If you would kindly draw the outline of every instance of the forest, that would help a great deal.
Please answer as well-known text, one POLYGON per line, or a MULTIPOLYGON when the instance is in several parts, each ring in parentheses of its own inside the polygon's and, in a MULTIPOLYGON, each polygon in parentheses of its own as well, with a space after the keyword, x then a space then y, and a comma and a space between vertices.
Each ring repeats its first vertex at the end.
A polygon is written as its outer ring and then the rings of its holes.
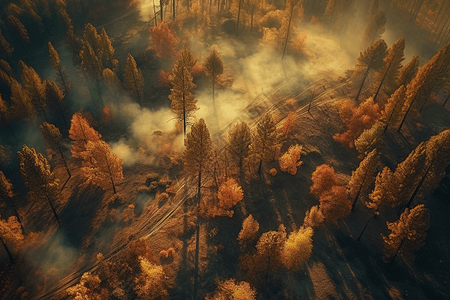
POLYGON ((338 299, 449 299, 450 257, 450 202, 450 0, 17 0, 0 2, 0 299, 104 300, 183 299, 201 300, 338 299))

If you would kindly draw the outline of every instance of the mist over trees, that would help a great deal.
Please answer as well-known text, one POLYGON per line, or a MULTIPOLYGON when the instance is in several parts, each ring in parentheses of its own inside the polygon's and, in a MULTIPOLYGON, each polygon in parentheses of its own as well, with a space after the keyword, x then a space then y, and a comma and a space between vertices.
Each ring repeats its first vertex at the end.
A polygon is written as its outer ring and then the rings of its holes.
POLYGON ((445 0, 428 1, 348 0, 229 1, 57 0, 0 2, 0 244, 0 295, 9 299, 223 299, 384 298, 406 298, 412 293, 422 298, 440 299, 446 293, 444 252, 448 243, 441 230, 448 227, 447 204, 450 128, 447 103, 450 97, 450 4, 445 0))

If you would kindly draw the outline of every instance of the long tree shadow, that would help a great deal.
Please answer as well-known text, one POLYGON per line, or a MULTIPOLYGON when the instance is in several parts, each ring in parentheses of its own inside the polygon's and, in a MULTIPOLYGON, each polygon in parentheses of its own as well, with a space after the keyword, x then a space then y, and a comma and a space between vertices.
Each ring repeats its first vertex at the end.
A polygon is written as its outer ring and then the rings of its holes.
POLYGON ((78 189, 73 192, 61 214, 60 212, 60 217, 62 225, 61 231, 65 234, 70 244, 76 248, 80 248, 82 245, 84 237, 89 235, 91 231, 91 222, 102 202, 105 191, 99 187, 91 186, 91 185, 83 189, 78 189))

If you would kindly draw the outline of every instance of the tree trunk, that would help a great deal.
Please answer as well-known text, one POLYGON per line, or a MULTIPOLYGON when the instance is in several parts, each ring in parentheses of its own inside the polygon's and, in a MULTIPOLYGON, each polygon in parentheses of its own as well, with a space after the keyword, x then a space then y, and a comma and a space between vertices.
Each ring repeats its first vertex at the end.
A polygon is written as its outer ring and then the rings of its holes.
POLYGON ((261 178, 262 176, 261 172, 262 168, 262 163, 263 161, 261 157, 259 164, 258 173, 260 176, 261 178))
POLYGON ((5 242, 0 235, 0 241, 2 244, 4 248, 7 253, 12 264, 14 263, 14 259, 8 247, 5 242))
POLYGON ((176 4, 175 0, 172 0, 172 8, 173 16, 173 20, 175 20, 175 14, 176 4))
POLYGON ((289 19, 287 31, 285 43, 282 56, 282 61, 284 58, 287 47, 289 35, 290 28, 293 12, 293 10, 294 6, 292 2, 291 6, 292 5, 290 14, 290 18, 289 19))
POLYGON ((406 208, 410 208, 412 202, 419 191, 427 176, 434 162, 434 158, 428 167, 425 173, 422 177, 420 181, 416 187, 414 191, 406 205, 406 208))
POLYGON ((163 20, 163 0, 160 0, 160 19, 162 23, 163 20))
POLYGON ((405 114, 403 117, 398 129, 397 128, 397 132, 400 132, 403 125, 410 110, 413 105, 414 101, 415 101, 416 97, 414 97, 405 114))
POLYGON ((449 101, 450 97, 450 92, 442 106, 445 107, 446 103, 449 101))
POLYGON ((156 28, 157 24, 157 20, 156 11, 155 0, 153 0, 153 4, 154 18, 154 25, 156 28))
POLYGON ((376 99, 382 86, 384 83, 386 77, 391 67, 393 61, 398 51, 398 49, 397 49, 393 57, 389 63, 388 67, 385 73, 384 74, 379 86, 373 98, 374 104, 376 101, 376 99))
POLYGON ((59 227, 61 228, 60 220, 59 219, 56 211, 52 202, 47 193, 45 193, 47 199, 49 204, 50 205, 55 218, 57 222, 59 227))
MULTIPOLYGON (((362 82, 357 95, 355 99, 356 102, 359 103, 358 100, 364 84, 367 76, 369 72, 370 68, 370 62, 369 66, 368 66, 366 71, 362 82)), ((372 63, 372 60, 371 61, 372 63)))
POLYGON ((404 238, 401 242, 394 255, 391 259, 389 263, 391 266, 392 264, 395 260, 401 247, 402 247, 403 243, 406 238, 404 238))
POLYGON ((367 172, 368 174, 367 170, 364 175, 362 183, 359 188, 354 200, 352 204, 352 208, 351 211, 353 211, 360 194, 363 185, 367 176, 367 172))
POLYGON ((375 214, 372 216, 371 216, 365 225, 362 231, 359 236, 358 235, 357 241, 361 241, 360 240, 363 234, 368 226, 368 225, 372 219, 377 215, 375 214))
POLYGON ((242 0, 239 0, 238 9, 237 19, 236 28, 236 36, 238 36, 239 23, 240 19, 240 13, 242 0))

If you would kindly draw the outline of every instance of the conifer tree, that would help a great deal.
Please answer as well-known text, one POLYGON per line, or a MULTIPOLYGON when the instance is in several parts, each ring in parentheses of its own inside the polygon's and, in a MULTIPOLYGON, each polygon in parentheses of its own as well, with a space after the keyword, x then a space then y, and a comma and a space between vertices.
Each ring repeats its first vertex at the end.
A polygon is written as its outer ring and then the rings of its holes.
POLYGON ((29 43, 30 41, 28 34, 28 33, 25 27, 19 19, 12 15, 7 16, 7 20, 8 24, 12 27, 12 31, 14 31, 24 42, 29 43))
POLYGON ((398 128, 399 123, 401 119, 402 109, 404 105, 406 96, 406 89, 404 85, 400 86, 388 100, 383 111, 382 110, 382 115, 381 119, 385 122, 384 133, 386 132, 389 127, 394 128, 398 128))
POLYGON ((175 114, 177 119, 183 121, 184 136, 186 137, 186 129, 188 121, 192 116, 194 111, 198 109, 196 105, 197 101, 194 94, 191 91, 197 86, 193 83, 193 79, 189 67, 192 69, 191 63, 188 60, 188 53, 179 57, 172 71, 172 75, 168 76, 172 86, 171 93, 169 96, 171 103, 171 111, 175 114))
POLYGON ((59 198, 59 181, 51 170, 48 161, 41 154, 36 152, 34 148, 30 148, 24 145, 22 151, 18 152, 22 177, 29 191, 28 196, 31 199, 35 201, 47 201, 51 208, 58 225, 61 226, 54 204, 59 198))
POLYGON ((102 63, 94 51, 93 47, 89 43, 85 41, 83 43, 83 47, 79 54, 81 66, 88 76, 92 78, 96 84, 98 96, 100 99, 101 95, 101 91, 99 82, 102 77, 102 72, 103 68, 102 63))
POLYGON ((178 39, 175 32, 164 22, 158 22, 158 25, 150 28, 151 39, 152 43, 148 49, 152 49, 156 51, 156 56, 160 58, 175 57, 176 55, 178 39))
POLYGON ((368 20, 370 20, 364 32, 363 39, 363 46, 366 47, 368 46, 376 40, 381 39, 382 34, 385 32, 385 28, 386 18, 385 13, 382 11, 378 11, 376 15, 375 15, 368 20))
POLYGON ((376 149, 374 149, 363 159, 356 170, 352 171, 352 175, 349 182, 349 196, 352 202, 352 212, 358 200, 364 200, 371 186, 375 179, 374 173, 375 173, 377 166, 379 162, 379 155, 376 149))
POLYGON ((65 73, 65 69, 60 65, 60 59, 58 54, 56 50, 51 43, 52 42, 48 42, 50 61, 52 65, 52 66, 55 70, 57 75, 57 79, 58 83, 62 86, 66 95, 70 94, 69 93, 68 86, 69 84, 68 79, 65 73))
POLYGON ((381 141, 385 126, 382 122, 378 121, 369 129, 364 130, 363 132, 354 143, 356 149, 360 154, 361 157, 365 157, 368 153, 377 148, 381 141))
POLYGON ((117 66, 117 61, 112 59, 113 54, 114 56, 115 51, 108 36, 104 27, 103 26, 102 31, 100 37, 100 45, 102 54, 102 58, 106 59, 111 65, 113 68, 117 66))
POLYGON ((140 69, 137 68, 137 65, 132 55, 128 53, 127 59, 124 71, 124 86, 131 96, 136 99, 142 107, 144 95, 143 90, 144 84, 144 80, 140 69))
MULTIPOLYGON (((281 27, 280 29, 280 33, 284 33, 285 30, 285 34, 286 38, 285 39, 282 57, 282 59, 284 58, 289 40, 289 36, 291 29, 291 25, 294 14, 295 9, 296 11, 296 6, 301 2, 297 0, 287 0, 286 3, 285 12, 286 10, 286 17, 284 18, 287 18, 287 12, 289 12, 289 18, 288 20, 286 29, 283 28, 284 23, 286 23, 286 20, 282 21, 281 27)), ((296 18, 301 20, 303 17, 303 13, 304 11, 302 6, 296 14, 296 18)))
POLYGON ((389 92, 390 93, 397 88, 396 84, 397 84, 399 73, 402 67, 402 61, 404 60, 405 38, 402 38, 397 41, 388 49, 386 57, 384 59, 384 67, 375 73, 375 82, 380 82, 373 98, 374 102, 376 102, 377 97, 382 87, 386 86, 389 92))
POLYGON ((409 202, 412 197, 415 193, 416 189, 421 185, 421 180, 422 176, 426 173, 426 161, 427 157, 426 148, 426 144, 422 142, 413 150, 403 162, 399 163, 394 173, 395 182, 396 182, 398 189, 396 197, 396 203, 392 203, 392 207, 396 207, 405 204, 405 202, 409 202))
POLYGON ((22 85, 12 78, 11 81, 11 98, 10 96, 13 111, 15 116, 27 120, 34 120, 36 117, 36 111, 33 105, 32 105, 30 97, 26 91, 22 87, 22 85))
POLYGON ((430 215, 428 210, 422 203, 410 210, 408 208, 401 214, 399 219, 394 222, 387 222, 388 229, 392 232, 388 235, 381 235, 384 244, 385 252, 385 260, 392 263, 398 255, 407 260, 411 259, 413 252, 418 250, 426 243, 424 243, 430 224, 430 215))
POLYGON ((399 72, 397 83, 398 87, 403 85, 406 87, 416 75, 418 70, 419 62, 419 56, 416 55, 411 59, 409 63, 402 67, 399 72))
POLYGON ((251 146, 252 153, 256 156, 259 165, 258 172, 261 176, 262 165, 263 161, 267 162, 273 160, 276 152, 279 146, 278 134, 275 122, 270 114, 266 114, 259 120, 256 126, 256 132, 254 133, 253 140, 251 146))
POLYGON ((90 141, 94 142, 100 140, 101 134, 99 133, 89 125, 88 121, 83 117, 81 113, 77 112, 72 116, 70 129, 69 130, 69 138, 73 141, 72 143, 71 150, 72 156, 78 158, 82 158, 83 152, 85 152, 87 144, 90 141))
POLYGON ((116 194, 116 185, 123 181, 123 172, 122 168, 124 160, 111 151, 110 145, 100 139, 96 141, 88 141, 86 145, 86 151, 82 152, 81 156, 83 160, 80 172, 86 180, 82 185, 87 185, 91 183, 100 187, 105 190, 107 186, 111 184, 113 189, 114 194, 116 194))
POLYGON ((69 178, 72 177, 65 157, 62 150, 63 146, 62 135, 59 130, 55 125, 44 122, 40 127, 44 142, 47 148, 47 152, 50 154, 57 153, 59 154, 63 162, 68 174, 69 178))
POLYGON ((8 255, 9 258, 12 264, 15 262, 10 247, 8 247, 8 243, 16 244, 16 245, 21 243, 23 239, 23 232, 20 224, 15 216, 8 217, 8 220, 2 219, 0 215, 0 242, 3 246, 8 255))
POLYGON ((75 65, 81 65, 81 60, 79 55, 83 48, 84 43, 83 40, 75 35, 73 28, 69 28, 66 34, 67 41, 69 50, 72 54, 72 59, 75 65))
POLYGON ((47 106, 45 94, 45 88, 40 77, 37 73, 33 68, 26 65, 23 61, 19 61, 19 66, 21 70, 22 81, 24 90, 29 94, 31 102, 37 112, 43 112, 46 121, 48 121, 45 108, 47 106))
POLYGON ((312 253, 312 249, 313 247, 312 243, 313 229, 310 227, 301 227, 300 229, 291 233, 285 242, 282 249, 281 254, 281 261, 285 268, 290 271, 293 272, 299 271, 309 258, 312 253))
POLYGON ((211 49, 210 53, 206 60, 205 65, 206 70, 208 75, 211 77, 212 83, 212 92, 213 104, 214 114, 217 119, 217 108, 216 108, 214 91, 215 89, 215 83, 217 79, 217 75, 218 76, 223 73, 223 61, 221 57, 217 46, 212 46, 211 49))
POLYGON ((197 59, 196 59, 192 50, 186 47, 181 51, 179 58, 177 59, 183 61, 183 65, 187 68, 190 73, 197 62, 197 59))
POLYGON ((328 190, 320 195, 319 201, 320 203, 320 209, 323 213, 324 219, 330 222, 337 223, 337 221, 349 215, 351 211, 352 204, 347 195, 347 191, 345 187, 337 185, 334 185, 328 190))
POLYGON ((378 40, 369 46, 365 51, 361 53, 358 59, 358 62, 355 68, 354 77, 359 77, 361 74, 363 77, 359 90, 355 99, 358 102, 359 97, 366 79, 368 75, 371 70, 376 71, 382 68, 384 62, 383 60, 385 56, 386 52, 387 46, 384 40, 378 40))
POLYGON ((65 96, 64 94, 55 82, 47 79, 45 79, 43 83, 45 89, 45 93, 48 105, 49 106, 55 108, 56 108, 60 111, 62 119, 66 128, 69 128, 66 119, 64 112, 65 100, 64 102, 65 96))
POLYGON ((197 177, 198 181, 197 191, 198 195, 198 200, 200 200, 201 193, 200 192, 201 187, 202 175, 208 166, 210 159, 212 147, 212 144, 209 131, 203 119, 202 118, 191 127, 191 132, 187 133, 186 146, 183 155, 184 168, 187 173, 192 176, 197 177))
MULTIPOLYGON (((16 216, 17 220, 20 224, 22 227, 22 223, 18 213, 14 198, 15 195, 13 190, 13 186, 10 180, 6 177, 2 171, 0 171, 0 203, 8 203, 8 204, 12 209, 14 212, 15 217, 16 216)), ((23 226, 22 229, 23 231, 23 226)))
POLYGON ((242 172, 242 168, 243 164, 245 158, 249 155, 251 142, 252 142, 251 137, 251 132, 246 122, 238 122, 240 123, 233 124, 228 134, 228 145, 227 150, 230 155, 232 160, 236 163, 239 169, 239 174, 243 173, 242 172))
POLYGON ((120 81, 112 70, 108 68, 107 68, 102 71, 102 74, 104 83, 110 91, 112 91, 116 100, 117 100, 117 95, 120 91, 121 89, 121 85, 122 85, 120 81))
POLYGON ((10 57, 12 54, 14 50, 14 48, 11 48, 9 43, 8 42, 4 37, 1 32, 1 29, 0 32, 0 52, 4 58, 10 57))
POLYGON ((334 186, 338 184, 337 179, 335 175, 334 168, 326 164, 321 164, 323 165, 318 166, 312 174, 311 179, 313 183, 310 188, 310 193, 318 198, 324 193, 330 190, 334 186))
POLYGON ((103 48, 101 42, 101 38, 99 34, 98 36, 97 30, 92 24, 88 23, 85 26, 83 34, 83 40, 89 44, 92 48, 95 53, 100 62, 103 56, 103 48))

